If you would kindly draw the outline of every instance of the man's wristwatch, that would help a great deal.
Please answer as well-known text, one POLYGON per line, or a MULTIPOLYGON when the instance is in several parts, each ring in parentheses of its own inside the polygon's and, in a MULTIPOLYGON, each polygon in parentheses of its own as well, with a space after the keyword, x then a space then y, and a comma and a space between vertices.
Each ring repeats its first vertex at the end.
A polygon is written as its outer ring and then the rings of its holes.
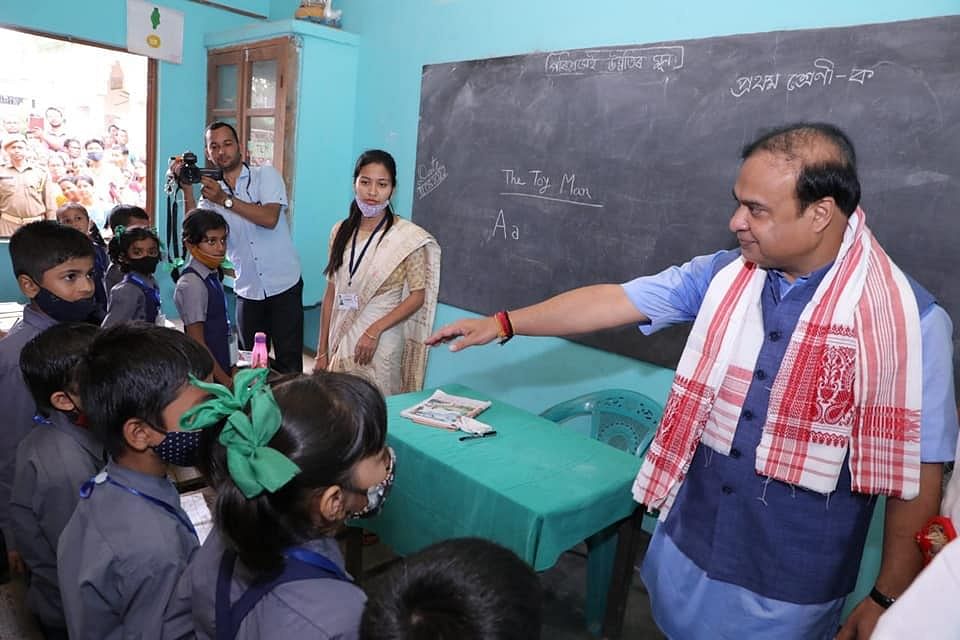
POLYGON ((232 209, 234 202, 232 198, 229 197, 224 200, 223 206, 228 209, 232 209))
POLYGON ((871 599, 884 609, 888 609, 896 600, 896 598, 889 597, 881 592, 874 586, 869 595, 871 599))

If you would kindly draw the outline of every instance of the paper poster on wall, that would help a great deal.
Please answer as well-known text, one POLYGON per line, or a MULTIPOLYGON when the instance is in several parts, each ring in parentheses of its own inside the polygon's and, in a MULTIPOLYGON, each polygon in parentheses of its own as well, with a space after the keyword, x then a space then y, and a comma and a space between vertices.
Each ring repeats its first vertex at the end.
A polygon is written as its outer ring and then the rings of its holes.
POLYGON ((141 0, 127 0, 127 48, 129 52, 180 64, 182 60, 184 16, 182 12, 141 0))

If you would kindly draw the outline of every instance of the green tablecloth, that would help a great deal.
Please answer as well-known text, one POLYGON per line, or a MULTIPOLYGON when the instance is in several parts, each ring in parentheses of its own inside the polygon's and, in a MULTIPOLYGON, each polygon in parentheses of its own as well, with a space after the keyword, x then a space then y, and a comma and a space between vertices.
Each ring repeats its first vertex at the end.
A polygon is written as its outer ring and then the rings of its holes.
POLYGON ((399 554, 406 555, 443 539, 472 536, 486 538, 510 548, 539 571, 551 567, 562 552, 629 515, 636 506, 629 491, 642 460, 461 385, 443 385, 444 392, 492 401, 493 405, 477 417, 499 432, 493 437, 460 441, 463 434, 421 425, 400 417, 400 411, 431 395, 431 390, 388 397, 388 441, 397 454, 396 481, 382 512, 375 518, 354 522, 374 531, 399 554))

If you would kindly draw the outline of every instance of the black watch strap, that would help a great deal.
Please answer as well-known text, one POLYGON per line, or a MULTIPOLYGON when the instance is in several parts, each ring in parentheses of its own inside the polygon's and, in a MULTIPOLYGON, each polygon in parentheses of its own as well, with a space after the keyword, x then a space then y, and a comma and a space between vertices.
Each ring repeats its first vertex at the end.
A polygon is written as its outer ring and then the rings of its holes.
POLYGON ((895 598, 892 598, 882 593, 875 587, 873 587, 870 593, 870 598, 884 609, 888 609, 895 602, 895 598))

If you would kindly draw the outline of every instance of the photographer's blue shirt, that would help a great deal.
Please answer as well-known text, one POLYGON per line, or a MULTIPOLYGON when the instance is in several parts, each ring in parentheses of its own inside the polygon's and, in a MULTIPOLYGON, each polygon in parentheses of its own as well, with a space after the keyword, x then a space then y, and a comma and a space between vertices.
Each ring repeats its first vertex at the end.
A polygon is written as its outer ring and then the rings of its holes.
MULTIPOLYGON (((261 300, 284 292, 297 284, 301 276, 300 262, 292 240, 289 226, 285 215, 288 202, 281 174, 273 167, 268 165, 251 167, 244 164, 233 191, 233 197, 254 204, 281 204, 281 209, 277 224, 273 229, 258 225, 228 209, 203 198, 199 200, 198 207, 214 210, 223 215, 229 225, 227 257, 235 266, 235 291, 238 296, 251 300, 261 300)), ((219 182, 228 196, 232 189, 224 182, 219 182)))

